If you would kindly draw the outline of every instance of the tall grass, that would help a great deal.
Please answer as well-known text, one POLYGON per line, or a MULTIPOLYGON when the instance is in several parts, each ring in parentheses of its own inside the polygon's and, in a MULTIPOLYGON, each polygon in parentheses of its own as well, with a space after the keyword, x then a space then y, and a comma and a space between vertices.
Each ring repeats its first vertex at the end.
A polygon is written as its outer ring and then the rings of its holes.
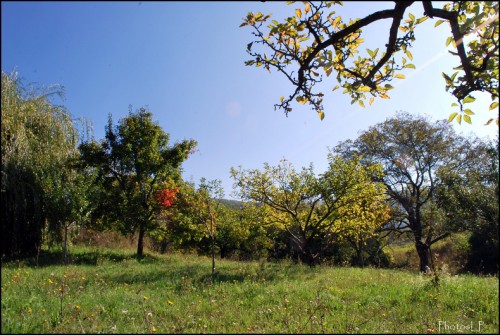
POLYGON ((164 256, 150 255, 140 260, 135 259, 133 251, 98 251, 86 247, 73 250, 72 265, 64 266, 53 264, 59 259, 52 254, 42 255, 37 266, 34 261, 2 264, 2 333, 444 333, 469 332, 494 333, 499 333, 498 308, 498 277, 453 276, 443 275, 436 286, 429 276, 396 270, 322 267, 311 268, 286 262, 282 263, 218 261, 215 276, 211 276, 211 259, 191 255, 173 254, 164 256))

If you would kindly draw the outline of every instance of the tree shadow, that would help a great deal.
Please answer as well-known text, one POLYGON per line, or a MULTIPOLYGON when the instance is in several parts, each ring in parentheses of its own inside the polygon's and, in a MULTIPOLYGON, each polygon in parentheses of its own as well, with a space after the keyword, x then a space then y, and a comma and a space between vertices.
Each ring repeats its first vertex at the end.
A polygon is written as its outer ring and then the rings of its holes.
POLYGON ((16 260, 2 260, 2 267, 18 267, 20 263, 28 267, 39 267, 73 265, 91 265, 96 266, 111 262, 116 263, 122 262, 128 260, 136 260, 141 263, 147 264, 157 262, 158 258, 152 255, 146 254, 142 257, 138 257, 133 253, 116 252, 111 250, 107 250, 83 251, 75 253, 69 253, 67 256, 67 261, 65 265, 64 252, 61 250, 43 250, 36 256, 28 257, 16 260))

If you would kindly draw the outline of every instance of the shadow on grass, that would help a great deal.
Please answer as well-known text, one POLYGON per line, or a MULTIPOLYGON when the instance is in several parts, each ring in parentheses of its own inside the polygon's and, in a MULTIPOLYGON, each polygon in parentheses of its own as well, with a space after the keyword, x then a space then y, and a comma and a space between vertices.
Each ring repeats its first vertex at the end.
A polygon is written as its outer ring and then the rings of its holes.
MULTIPOLYGON (((138 258, 134 253, 127 253, 110 250, 96 250, 94 251, 80 251, 68 254, 67 265, 93 265, 95 266, 111 262, 116 263, 128 260, 136 260, 141 263, 146 264, 157 262, 157 257, 146 254, 142 258, 138 258)), ((38 256, 32 257, 28 257, 16 260, 2 260, 2 266, 9 267, 17 267, 21 264, 28 267, 42 267, 58 265, 65 266, 63 250, 42 250, 38 256)))
POLYGON ((167 261, 163 263, 159 262, 153 267, 144 267, 141 272, 133 271, 122 272, 118 275, 109 275, 106 280, 120 284, 135 285, 133 284, 148 285, 154 285, 159 282, 167 285, 178 291, 180 291, 191 288, 201 288, 210 285, 216 285, 224 283, 237 283, 261 281, 270 282, 293 278, 304 275, 299 272, 296 266, 291 266, 290 264, 268 263, 264 266, 250 263, 242 267, 222 267, 217 269, 212 276, 209 262, 196 264, 175 262, 171 263, 167 261))

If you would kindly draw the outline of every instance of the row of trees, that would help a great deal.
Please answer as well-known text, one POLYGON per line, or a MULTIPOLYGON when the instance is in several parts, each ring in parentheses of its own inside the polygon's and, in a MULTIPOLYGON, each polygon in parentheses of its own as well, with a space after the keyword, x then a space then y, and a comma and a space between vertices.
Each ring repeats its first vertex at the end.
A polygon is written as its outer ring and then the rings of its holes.
POLYGON ((169 137, 152 118, 152 113, 143 108, 123 118, 115 126, 110 115, 104 140, 99 141, 82 138, 66 110, 53 104, 47 94, 25 94, 15 76, 2 74, 2 242, 2 256, 34 255, 48 239, 66 243, 69 226, 118 231, 125 235, 137 235, 137 256, 142 258, 147 235, 161 253, 170 248, 193 248, 212 255, 212 273, 217 252, 221 258, 236 254, 245 259, 260 257, 284 258, 290 257, 312 266, 325 261, 336 263, 347 261, 362 266, 368 263, 384 264, 381 241, 387 234, 411 237, 420 260, 420 271, 434 268, 432 245, 457 231, 472 231, 469 269, 479 272, 498 272, 498 143, 488 143, 476 138, 465 138, 457 135, 446 121, 433 122, 423 117, 401 113, 362 132, 357 139, 342 142, 330 150, 327 170, 317 176, 312 165, 296 170, 289 161, 283 160, 276 166, 265 164, 262 170, 231 169, 235 193, 243 202, 227 202, 220 181, 201 180, 198 185, 182 180, 181 165, 196 148, 196 140, 186 140, 169 146, 169 137))

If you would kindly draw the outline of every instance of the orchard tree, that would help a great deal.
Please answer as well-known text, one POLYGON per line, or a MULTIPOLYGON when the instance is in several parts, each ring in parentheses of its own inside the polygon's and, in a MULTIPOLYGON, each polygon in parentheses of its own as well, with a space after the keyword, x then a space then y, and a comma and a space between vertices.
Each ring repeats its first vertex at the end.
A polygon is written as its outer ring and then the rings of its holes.
POLYGON ((450 51, 458 60, 453 73, 442 73, 445 83, 445 90, 453 95, 457 102, 451 105, 460 108, 451 114, 449 119, 471 123, 471 116, 475 113, 463 105, 474 101, 473 92, 485 92, 493 99, 489 110, 496 110, 498 104, 499 48, 498 1, 460 1, 441 3, 443 8, 436 8, 431 1, 421 1, 422 16, 409 13, 408 9, 415 1, 400 1, 388 2, 388 9, 377 11, 363 18, 343 18, 335 13, 336 8, 342 5, 342 1, 289 1, 295 10, 292 15, 281 22, 271 19, 271 14, 249 12, 240 27, 251 26, 256 40, 247 44, 247 52, 252 58, 245 65, 261 67, 270 72, 272 68, 286 77, 294 89, 288 97, 283 96, 275 107, 281 109, 287 114, 292 110, 291 103, 295 100, 302 104, 308 103, 319 115, 320 119, 324 119, 323 92, 318 92, 315 86, 323 80, 322 70, 327 77, 334 74, 338 85, 332 85, 333 90, 341 88, 352 97, 351 103, 358 103, 362 108, 369 97, 369 105, 378 97, 387 99, 393 87, 390 83, 393 79, 405 79, 401 71, 406 68, 415 69, 411 49, 419 24, 429 19, 436 19, 435 27, 444 23, 450 25, 451 33, 446 42, 446 46, 452 46, 457 51, 450 51), (372 50, 361 48, 364 42, 363 29, 383 20, 389 20, 390 24, 385 34, 388 42, 372 50), (466 36, 470 42, 463 42, 466 36))
POLYGON ((224 196, 224 192, 220 180, 216 180, 208 181, 204 178, 202 178, 198 187, 184 188, 189 191, 181 194, 185 203, 184 209, 185 208, 188 215, 193 219, 195 224, 203 226, 205 234, 209 237, 211 244, 212 268, 212 276, 214 276, 215 270, 215 257, 219 220, 222 209, 221 202, 224 196))
POLYGON ((90 171, 80 171, 74 165, 76 158, 76 151, 72 158, 54 167, 54 171, 47 177, 43 188, 47 190, 45 198, 45 206, 47 213, 48 234, 52 242, 63 242, 64 263, 67 264, 68 260, 68 233, 70 228, 77 229, 90 223, 90 216, 93 206, 89 195, 93 193, 92 176, 90 171))
POLYGON ((141 107, 135 114, 130 110, 128 116, 120 120, 118 125, 113 127, 112 119, 110 114, 105 139, 98 143, 94 141, 80 144, 81 160, 84 165, 97 168, 99 172, 96 179, 101 189, 99 199, 100 205, 97 212, 105 224, 117 228, 123 233, 132 233, 138 231, 137 257, 143 257, 144 238, 146 233, 153 230, 157 227, 157 214, 162 201, 167 202, 170 195, 161 193, 164 182, 170 179, 180 179, 180 167, 182 162, 186 160, 196 145, 196 141, 188 139, 169 147, 169 135, 163 131, 161 127, 152 120, 152 113, 141 107))
MULTIPOLYGON (((380 167, 376 165, 362 167, 357 159, 344 160, 339 157, 329 155, 329 166, 326 172, 317 177, 313 171, 312 165, 297 172, 289 161, 284 160, 277 166, 273 167, 266 163, 263 171, 253 170, 232 169, 231 173, 235 181, 235 188, 242 199, 265 205, 266 213, 266 223, 279 225, 288 233, 294 248, 303 262, 312 266, 320 262, 324 252, 338 235, 343 233, 350 234, 349 229, 341 223, 352 225, 353 230, 363 229, 370 230, 375 230, 368 222, 376 222, 369 217, 363 218, 359 214, 364 211, 358 209, 348 212, 348 208, 357 208, 362 202, 369 203, 376 202, 384 192, 370 179, 372 175, 380 173, 380 167), (368 224, 354 227, 354 217, 368 224)), ((377 213, 385 208, 374 206, 370 208, 377 213)))
MULTIPOLYGON (((356 254, 356 263, 362 267, 364 266, 364 255, 368 243, 377 239, 382 228, 391 218, 391 211, 385 200, 385 193, 382 184, 370 184, 373 188, 369 197, 366 190, 358 194, 354 193, 344 201, 348 200, 339 210, 339 220, 336 226, 336 230, 340 240, 346 240, 352 247, 356 254)), ((376 175, 381 176, 380 170, 376 175)))
POLYGON ((365 164, 380 164, 383 168, 384 174, 380 177, 374 177, 385 185, 387 196, 392 205, 393 211, 393 223, 384 227, 386 231, 404 232, 412 234, 420 262, 420 270, 425 271, 432 267, 431 252, 431 246, 435 243, 449 235, 453 227, 444 225, 444 220, 440 219, 439 211, 436 207, 436 190, 440 182, 437 173, 438 169, 446 167, 450 169, 459 170, 464 168, 468 150, 468 146, 464 139, 455 134, 450 124, 444 120, 433 123, 423 117, 410 115, 406 113, 399 113, 397 116, 371 127, 365 131, 354 141, 348 140, 337 145, 333 151, 345 157, 350 157, 354 155, 361 155, 365 164))

